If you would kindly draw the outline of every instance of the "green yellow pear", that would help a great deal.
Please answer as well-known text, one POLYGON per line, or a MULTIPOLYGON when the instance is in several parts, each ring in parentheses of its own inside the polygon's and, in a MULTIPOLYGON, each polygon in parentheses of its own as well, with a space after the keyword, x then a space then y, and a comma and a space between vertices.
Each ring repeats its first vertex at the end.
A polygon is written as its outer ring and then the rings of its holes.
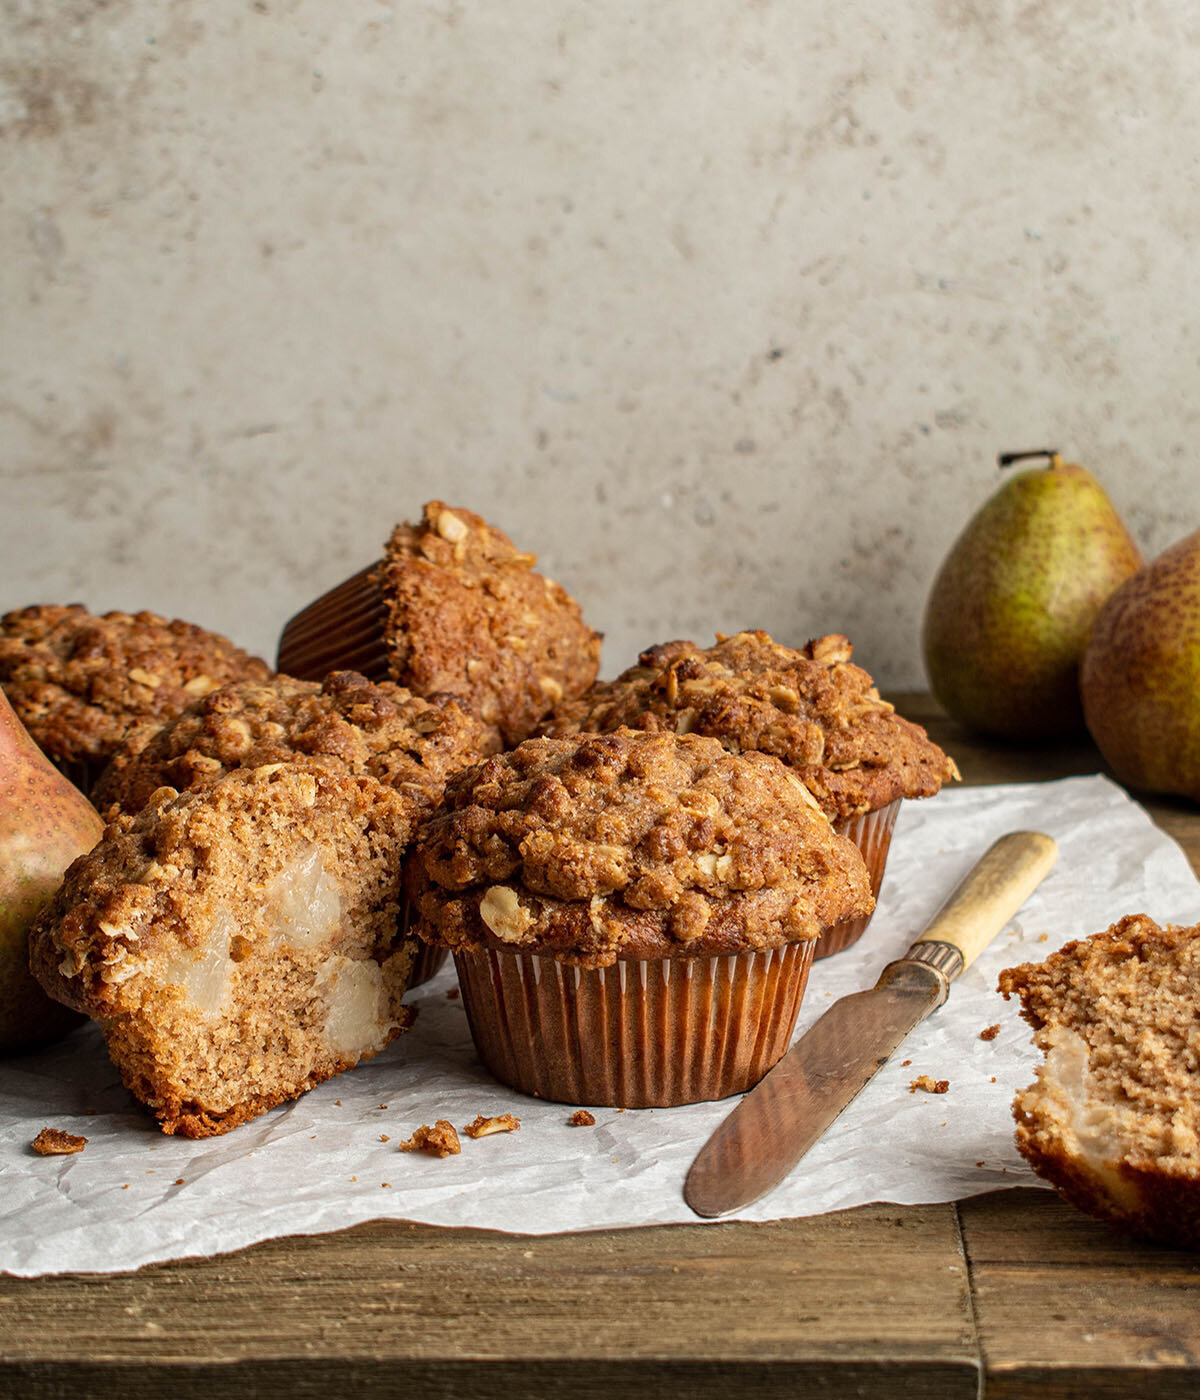
POLYGON ((1049 464, 1012 475, 968 523, 942 565, 928 598, 922 643, 932 690, 949 714, 974 730, 1009 739, 1038 739, 1082 733, 1084 726, 1078 679, 1079 666, 1097 615, 1112 592, 1143 565, 1142 556, 1100 484, 1084 467, 1064 462, 1056 452, 1010 454, 1000 459, 1002 466, 1029 456, 1047 457, 1049 464))
POLYGON ((86 798, 51 765, 20 722, 5 697, 0 692, 0 1052, 16 1051, 57 1037, 84 1019, 50 999, 31 975, 28 964, 28 929, 39 911, 57 889, 70 862, 97 843, 104 824, 86 798))
POLYGON ((1081 669, 1081 686, 1087 725, 1103 755, 1119 778, 1131 786, 1163 793, 1179 794, 1200 802, 1200 530, 1172 546, 1118 589, 1109 599, 1098 617, 1081 669))

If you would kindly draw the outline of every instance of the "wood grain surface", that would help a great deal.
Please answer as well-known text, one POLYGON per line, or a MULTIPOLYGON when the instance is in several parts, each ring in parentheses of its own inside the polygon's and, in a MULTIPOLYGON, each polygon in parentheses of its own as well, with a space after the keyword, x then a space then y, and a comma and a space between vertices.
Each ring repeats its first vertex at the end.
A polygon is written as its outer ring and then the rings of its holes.
MULTIPOLYGON (((812 1219, 758 1225, 727 1223, 528 1238, 379 1221, 333 1235, 273 1240, 233 1255, 146 1267, 133 1274, 0 1280, 0 1396, 34 1400, 70 1397, 365 1397, 416 1393, 429 1397, 701 1397, 733 1395, 851 1397, 1112 1397, 1146 1393, 1164 1400, 1200 1394, 1200 1258, 1127 1240, 1042 1191, 1017 1189, 940 1207, 872 1206, 812 1219)), ((1090 744, 1005 749, 962 734, 925 695, 892 697, 958 759, 966 783, 1039 780, 1104 770, 1090 744)), ((1200 813, 1183 803, 1146 802, 1156 820, 1181 842, 1200 872, 1200 813)))

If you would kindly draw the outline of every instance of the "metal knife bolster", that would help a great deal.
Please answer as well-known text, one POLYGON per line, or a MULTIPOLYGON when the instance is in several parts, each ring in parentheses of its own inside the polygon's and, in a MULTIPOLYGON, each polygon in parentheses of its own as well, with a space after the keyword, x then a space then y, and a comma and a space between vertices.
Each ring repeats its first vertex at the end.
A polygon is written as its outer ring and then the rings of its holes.
POLYGON ((950 984, 963 970, 965 962, 961 949, 950 943, 933 939, 916 941, 904 957, 886 965, 876 984, 876 988, 897 987, 906 989, 933 988, 938 998, 930 1007, 931 1012, 941 1006, 948 997, 950 984))

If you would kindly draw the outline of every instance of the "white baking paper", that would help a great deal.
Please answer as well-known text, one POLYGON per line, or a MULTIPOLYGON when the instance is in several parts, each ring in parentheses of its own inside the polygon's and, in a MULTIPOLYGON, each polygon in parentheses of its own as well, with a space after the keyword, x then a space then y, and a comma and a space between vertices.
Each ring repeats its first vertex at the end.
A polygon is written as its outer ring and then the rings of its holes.
MULTIPOLYGON (((415 1028, 375 1060, 224 1136, 198 1142, 165 1137, 122 1087, 94 1027, 85 1027, 51 1050, 0 1062, 0 1270, 18 1274, 130 1270, 151 1261, 231 1251, 272 1236, 333 1231, 378 1217, 533 1233, 697 1221, 681 1199, 682 1182, 694 1154, 736 1101, 635 1112, 596 1107, 594 1127, 568 1126, 572 1108, 528 1098, 495 1083, 476 1061, 461 1002, 445 995, 456 984, 451 966, 413 995, 420 1012, 415 1028), (475 1115, 517 1114, 520 1131, 463 1141, 461 1155, 440 1159, 397 1150, 418 1125, 446 1117, 460 1128, 475 1115), (36 1157, 28 1145, 44 1125, 87 1136, 84 1152, 68 1157, 36 1157)), ((1125 913, 1146 912, 1161 922, 1200 922, 1200 888, 1183 853, 1120 788, 1099 775, 1046 783, 960 789, 902 807, 875 920, 857 947, 814 965, 797 1034, 838 996, 873 984, 884 963, 902 954, 942 900, 991 842, 1010 829, 1037 828, 1057 838, 1059 864, 1025 908, 953 987, 949 1001, 916 1031, 779 1190, 735 1218, 757 1221, 816 1214, 875 1201, 911 1204, 948 1201, 1006 1186, 1039 1184, 1013 1148, 1010 1106, 1014 1091, 1031 1081, 1036 1055, 1016 1008, 994 992, 998 971, 1106 927, 1125 913), (918 1074, 950 1081, 944 1095, 909 1091, 918 1074), (1001 1032, 989 1042, 979 1032, 997 1022, 1001 1032)))

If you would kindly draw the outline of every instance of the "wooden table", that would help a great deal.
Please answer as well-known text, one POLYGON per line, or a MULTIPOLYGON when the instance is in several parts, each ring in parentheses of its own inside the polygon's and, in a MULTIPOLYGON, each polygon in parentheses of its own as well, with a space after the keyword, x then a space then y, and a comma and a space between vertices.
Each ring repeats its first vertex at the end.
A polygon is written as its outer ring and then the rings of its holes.
MULTIPOLYGON (((274 1240, 230 1256, 147 1267, 132 1275, 0 1279, 0 1395, 25 1399, 273 1396, 572 1397, 844 1396, 969 1397, 1178 1397, 1200 1395, 1200 1257, 1131 1242, 1042 1191, 1021 1189, 934 1207, 869 1206, 829 1216, 759 1225, 728 1223, 533 1238, 379 1222, 332 1235, 274 1240)), ((1091 744, 1008 750, 967 737, 924 696, 905 695, 897 703, 957 757, 967 783, 1053 778, 1103 769, 1091 744)), ((1180 842, 1200 871, 1200 812, 1183 804, 1149 802, 1154 818, 1180 842)))

